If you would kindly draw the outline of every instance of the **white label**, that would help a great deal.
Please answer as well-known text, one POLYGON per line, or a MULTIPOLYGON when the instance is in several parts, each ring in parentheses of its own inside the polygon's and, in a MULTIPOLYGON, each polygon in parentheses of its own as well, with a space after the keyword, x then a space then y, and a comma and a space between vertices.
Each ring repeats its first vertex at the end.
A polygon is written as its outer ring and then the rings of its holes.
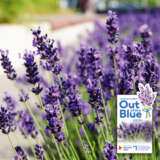
POLYGON ((150 106, 142 104, 137 95, 118 95, 117 98, 117 153, 152 153, 152 106, 150 106))

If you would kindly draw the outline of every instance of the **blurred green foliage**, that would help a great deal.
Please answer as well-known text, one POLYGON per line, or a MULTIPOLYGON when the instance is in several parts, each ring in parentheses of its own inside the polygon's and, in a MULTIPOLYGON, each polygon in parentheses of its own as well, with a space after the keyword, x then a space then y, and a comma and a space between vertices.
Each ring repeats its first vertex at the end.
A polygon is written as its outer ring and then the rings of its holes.
MULTIPOLYGON (((113 0, 115 1, 119 2, 120 4, 121 2, 128 3, 139 3, 140 5, 145 7, 146 6, 156 6, 154 7, 159 6, 160 6, 160 0, 113 0)), ((106 0, 107 3, 111 1, 113 1, 111 0, 106 0)))
POLYGON ((0 22, 9 22, 16 21, 19 17, 23 17, 23 15, 28 14, 30 15, 35 14, 53 13, 56 12, 59 7, 59 0, 0 0, 0 22))
POLYGON ((13 21, 11 20, 15 18, 20 14, 21 14, 23 10, 24 4, 22 0, 0 0, 0 22, 6 22, 13 21))

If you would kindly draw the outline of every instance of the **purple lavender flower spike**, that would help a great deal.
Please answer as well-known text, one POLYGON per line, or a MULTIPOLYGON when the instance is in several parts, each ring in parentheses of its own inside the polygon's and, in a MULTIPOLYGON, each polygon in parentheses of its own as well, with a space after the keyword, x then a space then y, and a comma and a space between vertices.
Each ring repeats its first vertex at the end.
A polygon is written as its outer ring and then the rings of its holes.
POLYGON ((118 19, 116 13, 111 11, 112 10, 108 11, 107 16, 106 26, 108 35, 108 41, 113 44, 113 43, 117 43, 118 41, 118 34, 119 30, 118 19))
POLYGON ((17 75, 11 63, 11 61, 10 61, 8 56, 9 52, 8 50, 4 51, 5 50, 0 50, 1 56, 0 60, 1 62, 1 66, 2 66, 4 70, 4 74, 5 72, 6 74, 8 78, 8 79, 13 80, 15 80, 17 76, 17 75))
POLYGON ((32 137, 32 138, 36 138, 38 134, 38 130, 37 130, 33 120, 31 116, 28 111, 24 111, 26 112, 20 112, 19 115, 20 125, 19 123, 19 128, 22 134, 26 139, 26 134, 32 137))
POLYGON ((53 73, 57 75, 61 72, 62 68, 62 66, 59 61, 60 61, 59 53, 57 48, 55 47, 54 46, 54 40, 47 37, 49 36, 47 34, 43 35, 45 36, 41 35, 41 31, 39 27, 38 30, 33 30, 32 32, 34 36, 33 45, 33 46, 37 48, 37 54, 40 55, 41 60, 42 58, 41 65, 42 65, 44 69, 52 71, 53 73), (43 61, 44 60, 46 61, 43 61))
POLYGON ((12 132, 16 130, 16 121, 15 117, 17 114, 18 113, 11 111, 13 112, 11 112, 5 108, 3 107, 1 107, 0 114, 0 130, 1 130, 3 134, 10 134, 8 133, 12 132))
POLYGON ((86 49, 82 48, 81 47, 80 51, 77 52, 77 53, 79 56, 78 61, 76 65, 77 72, 79 77, 80 77, 80 81, 83 83, 85 83, 87 76, 86 68, 87 70, 86 66, 87 68, 86 63, 86 49))
POLYGON ((98 85, 98 81, 93 79, 88 79, 87 91, 89 95, 89 102, 94 110, 95 110, 96 116, 95 120, 97 124, 103 123, 102 122, 102 120, 104 116, 103 113, 104 113, 103 110, 104 110, 103 105, 101 94, 101 90, 98 85))
POLYGON ((41 92, 43 88, 41 87, 39 83, 40 79, 38 75, 39 74, 38 69, 38 67, 35 61, 34 56, 33 54, 29 53, 25 53, 24 56, 25 63, 24 64, 26 68, 26 75, 28 83, 32 84, 35 86, 32 88, 32 92, 36 94, 37 95, 41 92))
POLYGON ((64 97, 64 105, 66 102, 66 106, 69 111, 73 116, 78 117, 81 115, 82 111, 81 108, 82 110, 83 104, 81 102, 81 95, 78 91, 78 87, 75 80, 73 76, 69 75, 64 79, 63 78, 61 79, 62 83, 61 96, 64 97))
POLYGON ((110 142, 106 142, 104 150, 103 149, 104 160, 117 160, 117 156, 116 149, 110 142))
POLYGON ((140 26, 139 30, 141 38, 142 38, 142 44, 146 52, 146 54, 150 54, 149 53, 151 50, 151 44, 150 39, 152 35, 152 32, 149 28, 147 24, 142 24, 144 25, 140 26))
POLYGON ((48 136, 51 136, 51 134, 54 134, 55 138, 60 142, 65 140, 65 136, 62 130, 63 124, 63 122, 59 106, 59 97, 60 99, 59 87, 57 86, 52 86, 48 88, 47 88, 45 92, 45 94, 43 98, 43 101, 46 113, 45 118, 48 122, 48 126, 47 124, 45 131, 48 136))
POLYGON ((10 96, 6 91, 5 94, 5 98, 4 96, 3 100, 6 104, 8 110, 10 111, 14 111, 16 108, 17 103, 12 96, 10 96))
POLYGON ((44 151, 43 147, 37 144, 36 144, 34 148, 35 148, 35 152, 37 160, 45 160, 44 155, 44 151))
POLYGON ((55 54, 57 50, 57 48, 54 48, 54 40, 48 38, 48 35, 47 34, 43 35, 45 36, 41 35, 41 31, 40 27, 36 30, 32 30, 32 34, 34 35, 33 44, 33 46, 37 48, 37 54, 39 54, 41 59, 47 59, 53 55, 55 55, 55 54))
POLYGON ((28 160, 27 155, 23 149, 19 146, 16 146, 15 148, 17 155, 16 157, 15 155, 16 160, 18 160, 16 159, 21 160, 28 160), (20 159, 18 159, 18 158, 19 158, 20 159))
POLYGON ((139 31, 140 33, 142 38, 150 38, 152 36, 152 32, 149 28, 147 24, 142 24, 144 25, 140 26, 139 31))

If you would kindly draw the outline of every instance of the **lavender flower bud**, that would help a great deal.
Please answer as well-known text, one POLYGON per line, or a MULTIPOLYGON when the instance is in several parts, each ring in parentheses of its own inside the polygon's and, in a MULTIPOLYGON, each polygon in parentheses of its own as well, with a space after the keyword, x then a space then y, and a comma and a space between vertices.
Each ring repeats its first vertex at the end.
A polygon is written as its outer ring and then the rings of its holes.
POLYGON ((45 160, 43 155, 44 153, 44 151, 43 147, 37 144, 35 146, 35 150, 36 158, 39 160, 45 160))
POLYGON ((1 130, 3 134, 10 134, 8 133, 12 132, 16 130, 16 122, 15 117, 17 113, 15 112, 11 112, 3 107, 1 107, 0 114, 0 130, 1 130))
POLYGON ((108 35, 108 41, 113 44, 113 43, 117 43, 118 41, 118 31, 119 33, 118 19, 116 13, 111 11, 112 10, 108 11, 107 16, 106 27, 108 35))
POLYGON ((45 131, 48 136, 51 136, 51 134, 54 134, 55 138, 60 142, 65 140, 65 136, 63 132, 62 133, 63 122, 59 106, 59 96, 60 98, 59 87, 57 86, 52 86, 48 88, 47 87, 45 94, 43 98, 43 101, 45 108, 46 113, 45 118, 48 122, 48 126, 47 124, 45 131))
POLYGON ((26 73, 27 81, 35 86, 34 87, 33 89, 32 87, 32 92, 36 94, 39 94, 42 90, 42 86, 41 88, 39 83, 37 83, 41 80, 40 79, 38 75, 39 74, 38 70, 38 67, 34 59, 34 58, 33 54, 26 53, 24 56, 25 63, 24 64, 26 68, 26 73))
POLYGON ((33 46, 37 48, 37 52, 41 57, 41 59, 47 59, 53 56, 53 54, 54 56, 57 50, 57 48, 54 48, 53 45, 54 44, 54 40, 48 38, 48 36, 46 33, 43 37, 41 34, 41 31, 39 27, 37 30, 32 30, 32 32, 34 36, 33 42, 33 46))
POLYGON ((6 73, 8 78, 8 79, 13 80, 15 80, 17 76, 17 75, 12 65, 10 60, 9 59, 8 55, 9 51, 8 50, 4 51, 5 50, 0 50, 1 55, 0 62, 1 60, 1 64, 4 70, 4 73, 6 73))
POLYGON ((32 137, 32 138, 36 138, 38 134, 38 132, 35 125, 33 120, 31 116, 28 111, 23 112, 19 113, 19 119, 20 121, 19 128, 22 134, 26 139, 26 134, 32 137))
POLYGON ((12 98, 14 97, 11 97, 6 91, 5 94, 5 98, 4 96, 3 100, 6 104, 7 108, 7 110, 12 111, 14 111, 16 108, 17 102, 12 98))
POLYGON ((104 159, 105 160, 117 160, 117 156, 116 149, 110 142, 107 142, 105 145, 105 147, 103 151, 104 159))
POLYGON ((19 159, 24 160, 28 160, 27 155, 24 151, 20 146, 16 146, 15 149, 17 154, 16 159, 18 156, 19 159))
POLYGON ((29 99, 29 95, 25 93, 23 89, 21 89, 21 95, 19 95, 19 101, 21 102, 25 102, 29 99))

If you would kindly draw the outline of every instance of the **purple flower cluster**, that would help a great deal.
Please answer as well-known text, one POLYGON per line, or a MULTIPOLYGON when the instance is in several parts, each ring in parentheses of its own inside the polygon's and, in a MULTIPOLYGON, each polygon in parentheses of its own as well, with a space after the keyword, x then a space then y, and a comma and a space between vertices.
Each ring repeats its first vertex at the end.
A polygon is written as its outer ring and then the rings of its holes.
POLYGON ((72 115, 77 117, 81 115, 81 107, 82 109, 81 104, 82 106, 81 100, 81 96, 79 92, 78 91, 78 87, 75 80, 72 76, 69 75, 65 78, 61 78, 62 86, 61 91, 62 95, 61 96, 65 98, 63 98, 64 102, 63 104, 65 105, 67 109, 72 115))
POLYGON ((27 111, 20 111, 19 114, 19 128, 22 134, 23 136, 24 134, 24 137, 28 136, 28 135, 32 137, 32 138, 36 138, 38 134, 38 132, 33 120, 29 112, 27 111))
POLYGON ((1 66, 2 66, 4 70, 4 74, 5 72, 6 74, 8 78, 8 79, 13 80, 15 80, 17 76, 17 75, 11 63, 11 61, 10 61, 8 56, 9 52, 8 50, 4 51, 5 50, 0 50, 1 56, 0 60, 1 62, 1 66))
POLYGON ((152 32, 148 26, 147 24, 142 24, 144 25, 140 26, 139 30, 141 38, 142 38, 142 44, 146 52, 146 54, 150 54, 148 53, 151 52, 151 47, 149 46, 151 46, 150 42, 151 44, 150 39, 152 35, 152 32))
POLYGON ((17 154, 14 158, 14 160, 28 160, 27 155, 23 149, 19 146, 16 146, 15 149, 17 154))
POLYGON ((49 133, 54 134, 56 139, 60 142, 65 140, 65 136, 62 130, 63 124, 63 122, 59 106, 60 105, 59 98, 60 97, 59 88, 58 86, 51 86, 45 90, 45 94, 43 98, 43 102, 45 107, 46 115, 45 117, 48 122, 48 124, 46 128, 46 132, 49 133))
POLYGON ((44 155, 43 157, 44 152, 43 147, 37 144, 36 144, 34 148, 35 148, 36 159, 37 158, 39 160, 45 160, 44 155))
POLYGON ((118 85, 118 89, 120 94, 127 94, 131 92, 132 92, 134 86, 133 85, 137 83, 137 80, 139 80, 139 72, 138 74, 140 67, 140 63, 142 58, 140 53, 139 53, 137 48, 137 44, 133 44, 132 46, 128 45, 122 45, 122 55, 121 53, 118 57, 117 55, 117 63, 119 75, 118 77, 120 81, 118 85))
POLYGON ((58 53, 58 49, 54 47, 54 40, 50 39, 46 33, 43 37, 43 35, 41 35, 41 31, 40 28, 37 30, 33 30, 32 32, 34 36, 33 42, 33 46, 37 48, 37 54, 40 55, 41 60, 42 58, 41 64, 44 69, 52 71, 53 73, 57 75, 61 72, 62 68, 62 67, 59 61, 60 61, 60 58, 58 53))
POLYGON ((88 49, 87 48, 83 48, 78 52, 79 56, 77 64, 77 69, 78 75, 79 77, 81 82, 86 83, 89 78, 96 79, 102 76, 102 72, 101 59, 101 55, 96 49, 92 48, 88 49))
POLYGON ((5 103, 8 111, 15 111, 17 103, 12 96, 10 96, 6 91, 5 94, 5 98, 4 96, 3 100, 5 103))
POLYGON ((106 142, 104 150, 103 149, 104 160, 117 160, 117 156, 116 149, 110 142, 106 142))
POLYGON ((100 53, 95 50, 97 49, 91 48, 89 49, 81 49, 79 53, 79 59, 77 65, 77 70, 79 74, 80 72, 79 76, 81 80, 81 83, 85 85, 87 89, 87 91, 89 95, 89 102, 94 109, 95 109, 96 116, 95 121, 96 119, 96 123, 101 123, 103 118, 103 113, 102 115, 103 109, 103 107, 101 91, 99 84, 100 82, 101 84, 100 78, 101 80, 102 74, 101 57, 100 53))
POLYGON ((117 14, 115 12, 109 11, 108 10, 107 16, 106 27, 108 35, 108 41, 111 43, 117 43, 118 41, 118 37, 119 27, 117 18, 117 14))
POLYGON ((128 123, 130 124, 123 122, 119 127, 117 131, 118 137, 118 138, 123 139, 127 139, 131 140, 138 139, 142 139, 146 141, 150 141, 152 137, 152 124, 151 122, 135 123, 128 123))
POLYGON ((38 75, 39 74, 38 69, 38 67, 35 61, 34 56, 33 54, 26 53, 24 56, 25 63, 24 64, 26 68, 26 73, 27 81, 35 86, 32 88, 32 92, 36 94, 37 96, 42 90, 42 88, 39 83, 40 79, 38 75))
MULTIPOLYGON (((134 41, 137 41, 137 36, 139 39, 139 36, 143 36, 143 37, 147 35, 148 38, 147 38, 149 41, 149 35, 153 43, 152 44, 152 48, 154 52, 153 54, 157 54, 160 52, 160 48, 159 39, 160 41, 159 32, 160 34, 159 27, 160 20, 159 17, 160 16, 159 12, 152 12, 146 11, 148 12, 140 13, 135 13, 131 12, 123 14, 118 15, 118 19, 120 26, 119 30, 120 34, 120 38, 119 36, 121 42, 126 44, 130 44, 134 41), (149 28, 144 26, 148 26, 150 27, 149 31, 148 29, 149 28), (151 31, 153 32, 152 35, 153 35, 151 38, 151 31), (142 27, 142 28, 140 31, 139 29, 142 27), (147 34, 146 33, 147 30, 147 34)), ((106 53, 107 45, 106 47, 107 37, 103 35, 107 34, 106 33, 106 25, 103 24, 99 22, 97 22, 96 21, 94 30, 90 32, 87 38, 87 42, 86 42, 89 47, 96 46, 97 48, 102 50, 102 52, 106 53)))
POLYGON ((16 118, 17 113, 12 111, 12 112, 7 109, 3 107, 1 107, 0 110, 0 129, 3 134, 10 134, 8 133, 12 132, 16 130, 16 121, 15 116, 16 118))

